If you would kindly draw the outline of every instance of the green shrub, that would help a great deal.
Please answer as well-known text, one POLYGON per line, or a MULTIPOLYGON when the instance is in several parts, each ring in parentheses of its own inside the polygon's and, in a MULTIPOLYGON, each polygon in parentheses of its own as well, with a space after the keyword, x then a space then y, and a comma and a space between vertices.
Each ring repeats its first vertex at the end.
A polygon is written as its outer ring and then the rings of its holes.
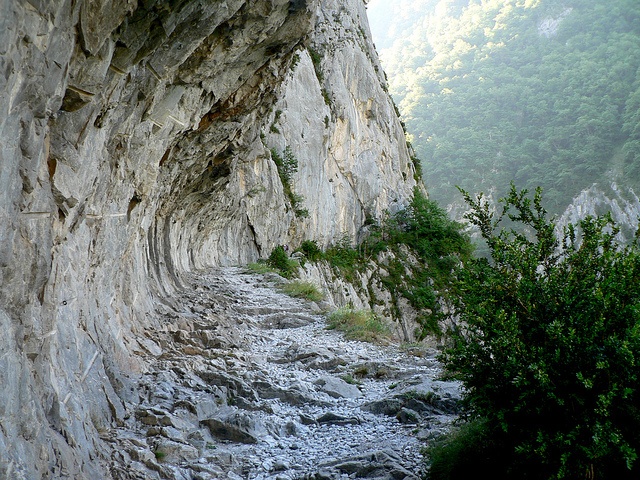
POLYGON ((296 216, 300 218, 307 218, 309 215, 308 209, 300 208, 304 201, 304 196, 298 194, 291 191, 289 195, 290 202, 296 216))
POLYGON ((298 250, 301 251, 309 261, 317 261, 323 258, 323 253, 316 242, 312 240, 306 240, 302 242, 298 250))
MULTIPOLYGON (((347 282, 357 283, 359 273, 372 266, 372 262, 377 262, 381 253, 387 251, 392 253, 381 267, 387 273, 380 280, 392 296, 393 304, 397 304, 398 298, 403 297, 419 312, 417 338, 421 339, 428 335, 442 336, 440 324, 444 316, 442 309, 443 299, 449 292, 445 287, 451 280, 454 269, 461 261, 470 258, 473 249, 469 239, 462 231, 462 225, 449 219, 445 211, 435 203, 426 198, 419 188, 415 188, 411 201, 407 208, 379 222, 369 211, 366 215, 366 224, 368 228, 368 237, 359 245, 353 246, 349 237, 345 235, 338 243, 329 247, 321 256, 313 243, 305 245, 307 258, 312 261, 326 260, 336 273, 347 282)), ((398 316, 400 312, 392 307, 392 316, 398 316)))
POLYGON ((310 214, 309 215, 309 210, 305 208, 296 208, 294 212, 297 218, 308 218, 310 214))
POLYGON ((471 257, 473 249, 468 237, 462 232, 462 225, 450 219, 445 211, 435 202, 426 198, 417 187, 407 209, 399 212, 394 218, 396 225, 392 225, 391 234, 395 242, 404 244, 412 248, 422 260, 428 263, 434 274, 434 280, 447 283, 451 277, 450 274, 453 267, 463 260, 471 257))
POLYGON ((616 242, 618 229, 609 216, 585 219, 576 226, 570 225, 559 239, 556 235, 556 224, 547 218, 539 189, 532 200, 513 186, 500 212, 493 212, 480 195, 474 199, 463 192, 471 208, 468 219, 478 227, 490 249, 492 259, 472 259, 457 274, 453 287, 460 296, 451 313, 458 325, 451 333, 451 343, 442 357, 450 376, 462 382, 466 393, 464 399, 468 416, 484 419, 491 432, 503 432, 513 455, 512 472, 529 472, 530 478, 549 479, 571 478, 622 479, 640 478, 640 371, 640 251, 638 243, 623 247, 616 242), (522 225, 526 229, 497 229, 503 218, 522 225))
MULTIPOLYGON (((500 480, 509 478, 506 467, 509 463, 510 452, 507 445, 498 440, 500 436, 491 431, 486 423, 480 419, 470 422, 461 424, 447 434, 440 437, 425 449, 430 480, 464 480, 480 477, 479 472, 486 472, 491 479, 500 480)), ((524 476, 522 478, 532 478, 524 476)))
POLYGON ((406 400, 414 399, 419 400, 428 405, 435 405, 440 398, 434 391, 422 392, 414 390, 410 390, 403 393, 400 397, 406 400))
POLYGON ((300 56, 298 53, 295 53, 292 58, 291 63, 291 70, 294 71, 297 66, 299 62, 301 57, 300 56))
POLYGON ((358 268, 364 260, 358 249, 351 246, 349 237, 344 236, 339 243, 328 248, 324 253, 324 257, 334 269, 338 270, 342 278, 351 283, 355 281, 358 268))
POLYGON ((321 85, 323 85, 324 77, 321 66, 322 58, 319 52, 318 52, 312 48, 309 48, 308 51, 313 64, 315 73, 318 80, 321 85))
POLYGON ((361 385, 362 382, 359 381, 350 374, 345 374, 339 377, 347 383, 353 385, 361 385))
MULTIPOLYGON (((296 217, 301 218, 307 218, 310 212, 302 206, 305 197, 294 192, 291 184, 294 174, 298 169, 298 160, 294 155, 290 147, 286 146, 282 155, 279 154, 276 149, 271 149, 271 155, 277 169, 283 188, 285 194, 289 200, 296 217)), ((278 110, 276 114, 282 111, 278 110)))
POLYGON ((275 148, 271 150, 271 154, 278 171, 280 177, 283 184, 290 185, 293 175, 298 169, 298 162, 289 146, 286 146, 282 155, 279 154, 275 148))
POLYGON ((302 298, 316 302, 321 301, 324 297, 324 293, 314 284, 310 282, 298 281, 292 281, 282 286, 282 291, 290 296, 298 298, 302 298))
POLYGON ((290 278, 296 275, 298 263, 290 259, 283 246, 279 245, 273 249, 266 263, 271 267, 279 271, 280 274, 286 278, 290 278))
POLYGON ((361 341, 378 342, 388 339, 391 334, 388 326, 382 321, 370 310, 358 310, 348 306, 339 309, 328 315, 328 329, 337 329, 343 332, 347 338, 361 341))
POLYGON ((331 107, 332 103, 331 97, 328 91, 324 88, 322 88, 321 91, 323 99, 326 105, 331 107))

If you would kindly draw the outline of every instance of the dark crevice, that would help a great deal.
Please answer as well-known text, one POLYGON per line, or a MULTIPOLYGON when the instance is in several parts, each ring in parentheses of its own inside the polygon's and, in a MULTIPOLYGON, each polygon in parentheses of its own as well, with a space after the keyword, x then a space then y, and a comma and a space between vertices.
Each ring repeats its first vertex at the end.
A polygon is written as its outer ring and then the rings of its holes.
POLYGON ((57 161, 54 157, 49 157, 47 160, 47 164, 50 181, 54 181, 53 180, 57 167, 57 161))
POLYGON ((135 192, 129 203, 127 211, 127 223, 130 219, 130 217, 131 213, 134 209, 142 200, 140 196, 136 193, 135 192))
POLYGON ((262 251, 261 246, 258 241, 257 238, 257 234, 255 229, 251 222, 251 221, 248 215, 246 215, 247 223, 248 226, 253 238, 254 243, 258 252, 258 256, 262 258, 262 251))
POLYGON ((161 167, 165 164, 169 157, 172 151, 172 147, 171 147, 167 149, 162 157, 159 162, 159 166, 161 167))

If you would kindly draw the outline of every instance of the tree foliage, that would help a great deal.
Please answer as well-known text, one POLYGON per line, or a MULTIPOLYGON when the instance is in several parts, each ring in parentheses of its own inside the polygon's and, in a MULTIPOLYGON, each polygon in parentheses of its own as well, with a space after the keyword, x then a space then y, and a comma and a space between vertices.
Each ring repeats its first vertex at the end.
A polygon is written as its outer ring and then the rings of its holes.
POLYGON ((498 197, 507 193, 501 188, 513 180, 524 187, 543 186, 548 208, 559 213, 583 189, 603 180, 615 179, 625 185, 637 188, 640 183, 640 118, 638 114, 640 95, 640 2, 633 0, 567 0, 560 2, 552 0, 394 0, 391 4, 401 6, 392 15, 384 14, 387 30, 393 32, 381 54, 390 82, 390 91, 398 105, 417 154, 423 161, 431 197, 444 204, 455 202, 458 197, 454 184, 471 191, 487 191, 498 186, 498 197))
POLYGON ((299 265, 294 261, 290 259, 285 249, 282 245, 277 245, 271 252, 266 262, 268 266, 279 271, 280 274, 286 278, 290 278, 296 275, 297 269, 299 265))
POLYGON ((392 227, 387 229, 388 233, 395 243, 409 246, 421 260, 428 264, 429 268, 438 272, 437 278, 446 279, 454 267, 460 262, 461 258, 469 258, 472 252, 472 248, 468 238, 462 231, 463 227, 460 223, 451 220, 444 209, 435 202, 423 195, 419 189, 415 189, 411 202, 406 209, 399 211, 392 219, 392 227))
POLYGON ((506 478, 640 478, 640 422, 640 251, 637 243, 624 247, 616 241, 617 228, 610 217, 588 218, 556 235, 556 226, 543 207, 539 189, 531 199, 525 190, 518 192, 513 185, 499 212, 492 212, 481 195, 474 197, 462 192, 471 209, 467 218, 479 228, 490 249, 492 259, 473 259, 459 270, 454 283, 460 298, 452 313, 457 323, 450 346, 442 355, 449 375, 462 381, 465 389, 465 404, 468 416, 484 420, 495 437, 500 438, 503 449, 498 463, 505 463, 506 478), (500 228, 506 219, 523 227, 500 228))
POLYGON ((440 325, 445 316, 442 306, 446 300, 447 294, 445 286, 449 284, 455 267, 472 255, 473 247, 461 224, 450 219, 445 211, 434 201, 428 198, 416 187, 409 205, 388 219, 382 229, 375 232, 369 242, 375 246, 375 239, 381 239, 393 253, 396 260, 387 265, 389 276, 383 280, 393 296, 406 298, 421 314, 417 319, 421 326, 421 330, 416 337, 423 338, 429 334, 441 334, 440 325), (406 248, 417 262, 408 261, 406 257, 406 248))

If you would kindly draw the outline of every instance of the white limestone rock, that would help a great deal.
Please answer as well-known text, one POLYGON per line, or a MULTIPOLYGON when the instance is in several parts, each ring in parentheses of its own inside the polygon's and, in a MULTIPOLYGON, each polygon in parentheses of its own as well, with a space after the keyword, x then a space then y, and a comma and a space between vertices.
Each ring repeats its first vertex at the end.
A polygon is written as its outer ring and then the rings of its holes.
POLYGON ((0 345, 0 415, 3 419, 0 431, 0 477, 21 479, 43 477, 108 478, 112 461, 123 456, 101 437, 127 422, 142 394, 133 387, 146 368, 172 346, 147 341, 153 332, 165 329, 156 312, 168 310, 186 284, 183 277, 190 270, 248 262, 267 255, 274 246, 314 237, 328 245, 345 233, 357 235, 367 214, 376 215, 406 201, 415 183, 399 123, 394 115, 368 35, 362 1, 229 0, 210 2, 32 0, 0 3, 0 323, 4 333, 0 345), (289 144, 301 161, 293 186, 305 199, 309 218, 299 219, 290 208, 268 147, 289 144), (268 136, 266 147, 259 137, 284 101, 290 127, 282 127, 283 137, 268 136), (314 79, 304 47, 310 41, 323 55, 324 82, 314 79), (297 50, 302 59, 291 77, 291 59, 297 50), (322 89, 332 98, 331 107, 323 106, 322 89))

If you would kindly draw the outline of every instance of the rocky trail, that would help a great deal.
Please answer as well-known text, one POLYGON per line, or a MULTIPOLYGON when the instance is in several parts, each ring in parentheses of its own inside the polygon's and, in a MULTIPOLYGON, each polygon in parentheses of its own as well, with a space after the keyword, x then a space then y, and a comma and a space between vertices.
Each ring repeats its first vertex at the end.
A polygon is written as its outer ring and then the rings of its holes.
POLYGON ((103 438, 116 444, 111 470, 114 478, 225 479, 339 479, 343 478, 420 479, 424 467, 420 450, 426 440, 445 430, 454 418, 460 388, 454 383, 436 380, 439 370, 432 351, 395 345, 383 346, 346 340, 340 332, 327 329, 323 311, 328 305, 292 298, 277 290, 285 280, 275 274, 253 274, 237 266, 191 276, 191 284, 178 299, 170 299, 160 313, 167 328, 148 340, 144 348, 156 357, 152 369, 144 374, 139 389, 140 397, 118 429, 105 431, 103 438))

